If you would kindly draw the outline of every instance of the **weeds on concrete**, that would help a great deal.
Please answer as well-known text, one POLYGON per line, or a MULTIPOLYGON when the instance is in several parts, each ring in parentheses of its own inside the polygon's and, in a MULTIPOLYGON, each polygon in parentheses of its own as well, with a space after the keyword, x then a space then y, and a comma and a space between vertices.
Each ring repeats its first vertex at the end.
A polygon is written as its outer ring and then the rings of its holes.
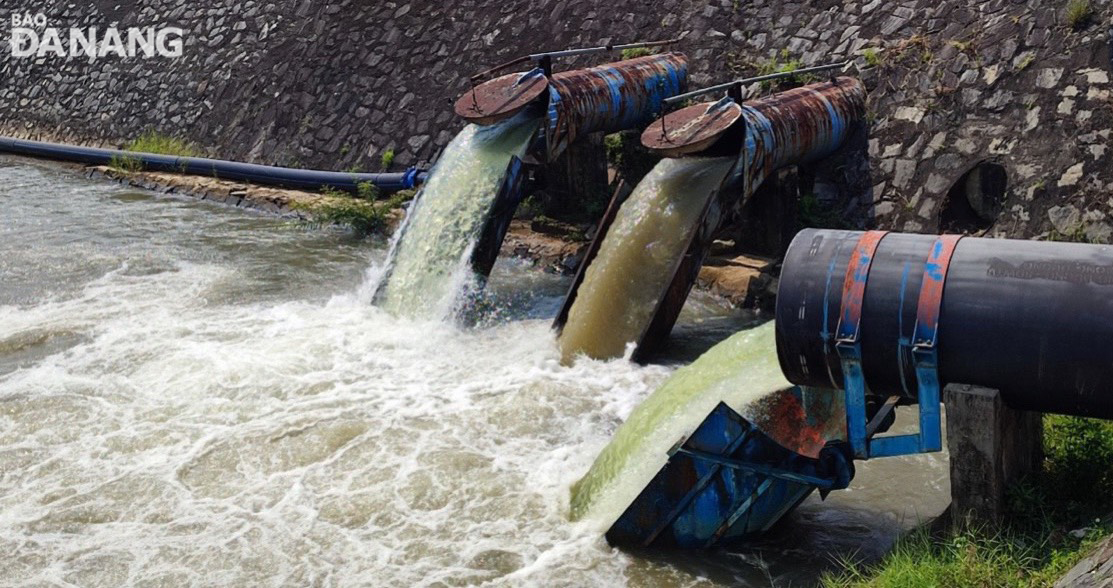
POLYGON ((808 192, 801 195, 798 202, 797 219, 802 227, 807 228, 850 229, 852 228, 839 211, 820 202, 816 195, 812 192, 808 192))
MULTIPOLYGON (((640 135, 636 132, 627 132, 612 133, 604 137, 604 145, 608 166, 614 169, 618 177, 624 180, 631 186, 636 185, 659 162, 661 158, 640 144, 640 135)), ((604 204, 610 200, 608 196, 600 200, 604 204)))
POLYGON ((977 53, 976 42, 973 40, 965 40, 953 39, 947 42, 951 46, 963 53, 966 53, 970 55, 974 55, 977 53))
POLYGON ((137 158, 125 155, 114 155, 110 160, 109 166, 114 170, 124 173, 133 173, 142 171, 143 167, 142 162, 137 158))
POLYGON ((395 157, 395 153, 393 149, 386 149, 381 156, 381 169, 384 171, 388 171, 394 161, 395 157))
MULTIPOLYGON (((756 63, 758 76, 780 73, 790 73, 802 68, 803 64, 799 58, 792 58, 788 49, 782 49, 779 53, 774 54, 770 59, 756 63)), ((762 81, 761 85, 763 89, 771 88, 778 83, 782 83, 802 85, 813 82, 819 78, 813 74, 797 74, 778 80, 762 81)))

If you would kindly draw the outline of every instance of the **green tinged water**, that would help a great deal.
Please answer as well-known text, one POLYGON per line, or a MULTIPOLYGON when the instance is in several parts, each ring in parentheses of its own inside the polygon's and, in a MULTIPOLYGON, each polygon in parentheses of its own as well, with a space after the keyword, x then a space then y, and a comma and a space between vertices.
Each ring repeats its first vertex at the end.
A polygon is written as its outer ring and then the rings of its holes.
POLYGON ((690 365, 679 369, 631 413, 628 419, 619 427, 610 443, 599 455, 586 475, 572 487, 571 516, 574 521, 590 516, 609 526, 615 521, 666 462, 668 450, 681 438, 691 433, 721 400, 746 417, 749 405, 790 385, 782 374, 776 357, 774 322, 769 322, 759 327, 737 333, 709 350, 690 365))
POLYGON ((715 193, 733 163, 731 158, 690 158, 664 159, 641 181, 618 212, 594 260, 587 270, 562 332, 560 342, 563 362, 567 364, 580 354, 599 359, 623 356, 626 345, 638 339, 651 322, 659 301, 672 278, 675 265, 685 252, 709 198, 715 193))
POLYGON ((424 319, 439 319, 452 315, 461 292, 473 282, 469 261, 472 251, 491 210, 509 164, 514 156, 522 156, 536 127, 536 120, 515 118, 489 127, 468 124, 448 145, 430 175, 411 211, 389 256, 387 280, 378 298, 378 305, 397 316, 424 319))

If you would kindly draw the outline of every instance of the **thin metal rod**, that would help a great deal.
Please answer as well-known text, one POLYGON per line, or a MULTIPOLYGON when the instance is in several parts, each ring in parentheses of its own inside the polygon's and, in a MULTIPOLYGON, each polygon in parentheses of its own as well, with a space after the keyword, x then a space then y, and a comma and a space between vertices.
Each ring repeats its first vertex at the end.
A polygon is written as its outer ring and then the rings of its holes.
POLYGON ((474 84, 479 82, 496 72, 530 61, 540 61, 547 57, 552 58, 566 57, 628 49, 653 47, 673 44, 679 42, 682 38, 675 38, 661 41, 640 42, 618 45, 608 45, 595 47, 563 50, 526 55, 498 65, 471 76, 470 81, 474 84))
POLYGON ((529 56, 532 60, 537 61, 546 56, 554 58, 566 57, 605 52, 612 51, 618 51, 637 48, 645 48, 673 44, 679 42, 680 38, 669 39, 669 40, 646 42, 640 42, 618 45, 608 45, 595 47, 563 50, 533 54, 529 56))
POLYGON ((664 99, 665 104, 673 104, 687 99, 705 94, 728 89, 737 84, 745 84, 789 77, 809 73, 834 69, 845 67, 850 61, 846 61, 837 63, 810 67, 796 70, 740 79, 708 87, 664 99))

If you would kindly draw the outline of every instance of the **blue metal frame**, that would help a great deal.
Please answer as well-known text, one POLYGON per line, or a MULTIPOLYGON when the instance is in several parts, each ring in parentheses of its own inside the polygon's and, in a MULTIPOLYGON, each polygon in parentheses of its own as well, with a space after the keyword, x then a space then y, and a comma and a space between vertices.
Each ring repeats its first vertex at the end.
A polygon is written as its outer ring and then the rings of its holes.
POLYGON ((859 340, 861 318, 866 284, 873 257, 879 244, 888 233, 884 231, 869 231, 863 234, 852 253, 845 275, 838 325, 836 329, 836 349, 839 355, 844 377, 847 419, 847 436, 855 458, 866 459, 870 456, 869 445, 866 429, 866 385, 861 363, 862 356, 859 340))
POLYGON ((687 438, 681 440, 669 453, 669 460, 606 533, 608 541, 616 545, 702 548, 766 531, 786 513, 817 489, 825 496, 828 491, 847 487, 854 474, 853 462, 845 444, 828 444, 813 458, 799 454, 780 445, 724 403, 720 403, 687 438))
POLYGON ((961 235, 944 235, 937 239, 925 264, 910 352, 915 369, 920 416, 919 433, 871 438, 867 430, 866 399, 867 388, 861 362, 862 357, 859 336, 865 289, 873 257, 886 231, 869 231, 863 235, 856 246, 846 272, 839 322, 836 332, 836 346, 843 372, 847 415, 847 435, 855 458, 864 459, 938 451, 942 448, 940 381, 938 375, 938 352, 936 348, 938 321, 947 269, 961 235))

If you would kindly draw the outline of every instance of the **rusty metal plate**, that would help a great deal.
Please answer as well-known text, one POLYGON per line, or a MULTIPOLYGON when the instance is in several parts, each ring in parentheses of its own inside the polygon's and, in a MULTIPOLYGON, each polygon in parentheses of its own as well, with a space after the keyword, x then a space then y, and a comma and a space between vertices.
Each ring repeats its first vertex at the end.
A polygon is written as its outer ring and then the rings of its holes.
POLYGON ((643 145, 665 157, 676 157, 705 150, 715 143, 742 115, 742 107, 732 101, 719 101, 702 103, 687 107, 669 114, 655 121, 642 133, 641 140, 643 145))
POLYGON ((513 116, 542 94, 548 88, 548 79, 538 70, 526 74, 520 73, 509 74, 484 83, 469 90, 459 97, 454 106, 455 113, 470 122, 482 125, 488 125, 513 116))

